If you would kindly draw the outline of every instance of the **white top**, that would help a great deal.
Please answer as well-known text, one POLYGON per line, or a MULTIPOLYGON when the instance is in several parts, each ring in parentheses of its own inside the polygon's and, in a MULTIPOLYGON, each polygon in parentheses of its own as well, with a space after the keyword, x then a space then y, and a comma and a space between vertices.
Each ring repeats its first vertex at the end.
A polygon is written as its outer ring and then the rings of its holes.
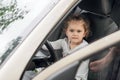
MULTIPOLYGON (((70 54, 75 51, 84 47, 88 45, 87 41, 83 40, 83 42, 79 45, 76 47, 72 49, 70 49, 69 44, 69 42, 67 38, 63 38, 65 39, 61 39, 54 41, 50 42, 53 48, 56 49, 62 49, 63 51, 63 56, 69 55, 70 54)), ((87 80, 88 72, 89 67, 88 69, 89 61, 90 60, 86 60, 82 62, 79 67, 76 74, 75 79, 78 80, 87 80)), ((41 48, 46 49, 46 47, 44 46, 41 48)))
POLYGON ((53 48, 56 49, 62 49, 63 50, 62 54, 63 52, 63 56, 70 54, 74 51, 77 51, 75 50, 80 49, 88 45, 88 44, 84 39, 83 41, 80 45, 72 49, 70 49, 69 44, 69 42, 67 38, 63 38, 65 39, 61 39, 54 41, 50 42, 53 48))

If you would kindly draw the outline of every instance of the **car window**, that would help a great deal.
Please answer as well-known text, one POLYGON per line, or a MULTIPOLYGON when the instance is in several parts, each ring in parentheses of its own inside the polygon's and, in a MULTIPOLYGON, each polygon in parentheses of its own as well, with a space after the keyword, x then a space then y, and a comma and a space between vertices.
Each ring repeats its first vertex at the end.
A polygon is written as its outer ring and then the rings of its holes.
POLYGON ((89 67, 88 76, 87 75, 88 79, 89 80, 104 80, 108 79, 108 80, 112 79, 110 80, 115 80, 116 77, 119 80, 119 70, 120 64, 119 66, 120 57, 119 50, 120 52, 119 47, 119 37, 115 42, 114 44, 115 37, 119 36, 119 34, 113 35, 113 34, 96 41, 95 41, 88 46, 87 45, 86 49, 84 48, 80 50, 80 49, 69 56, 66 57, 62 59, 56 63, 49 67, 45 69, 43 67, 41 68, 37 68, 37 69, 30 72, 30 73, 31 74, 26 76, 31 76, 31 77, 35 76, 36 77, 32 79, 35 80, 41 79, 45 80, 43 79, 50 80, 74 80, 75 78, 76 72, 78 68, 81 64, 83 62, 86 60, 90 59, 90 63, 88 67, 89 67), (71 60, 71 61, 73 60, 76 59, 76 61, 72 62, 68 65, 67 63, 71 60), (83 58, 83 55, 86 55, 82 53, 88 53, 87 56, 83 58), (94 53, 94 55, 89 55, 88 57, 89 52, 94 53), (49 76, 41 78, 46 74, 50 75, 49 76), (95 64, 95 63, 91 65, 91 63, 95 62, 96 60, 97 62, 97 64, 95 64), (36 73, 38 73, 37 77, 34 75, 32 75, 36 73), (59 66, 64 65, 65 65, 63 69, 63 66, 62 68, 59 66), (81 59, 83 59, 79 61, 80 56, 82 56, 81 59), (43 72, 39 73, 38 72, 43 70, 43 72), (112 54, 110 57, 111 52, 113 50, 112 54), (110 39, 112 39, 111 41, 107 41, 110 39), (113 48, 117 46, 117 49, 113 48), (96 66, 99 69, 95 69, 96 66), (95 47, 97 46, 99 45, 99 47, 95 47), (59 70, 57 69, 55 68, 59 68, 59 70), (116 42, 117 44, 117 45, 115 44, 116 42), (102 49, 97 49, 100 48, 102 49), (53 73, 50 72, 52 71, 53 73), (94 44, 94 48, 93 46, 94 44), (79 59, 78 57, 79 55, 79 59), (114 46, 111 46, 112 45, 114 46), (114 51, 115 50, 117 51, 114 51), (75 56, 76 55, 78 56, 75 56))
POLYGON ((7 0, 2 0, 0 4, 0 64, 5 60, 7 56, 13 52, 18 46, 36 26, 38 22, 42 20, 59 1, 60 0, 53 0, 55 1, 49 0, 43 0, 45 1, 37 0, 13 0, 5 1, 7 0))

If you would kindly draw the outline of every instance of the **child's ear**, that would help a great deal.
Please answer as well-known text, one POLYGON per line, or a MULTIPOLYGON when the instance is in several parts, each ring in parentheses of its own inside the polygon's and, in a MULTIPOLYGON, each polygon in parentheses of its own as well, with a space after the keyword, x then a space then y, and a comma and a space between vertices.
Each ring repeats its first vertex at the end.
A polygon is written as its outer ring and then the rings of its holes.
POLYGON ((84 39, 87 35, 87 32, 84 33, 84 39))
POLYGON ((65 30, 65 34, 67 38, 68 35, 67 30, 65 30))

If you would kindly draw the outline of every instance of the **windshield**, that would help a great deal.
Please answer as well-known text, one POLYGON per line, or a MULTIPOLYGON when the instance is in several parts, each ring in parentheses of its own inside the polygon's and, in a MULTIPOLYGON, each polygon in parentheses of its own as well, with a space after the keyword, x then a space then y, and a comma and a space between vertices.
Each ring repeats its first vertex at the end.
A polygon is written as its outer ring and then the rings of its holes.
POLYGON ((8 55, 14 51, 18 46, 25 38, 35 27, 53 8, 59 1, 60 0, 43 0, 45 1, 41 0, 0 0, 0 64, 6 59, 8 55))

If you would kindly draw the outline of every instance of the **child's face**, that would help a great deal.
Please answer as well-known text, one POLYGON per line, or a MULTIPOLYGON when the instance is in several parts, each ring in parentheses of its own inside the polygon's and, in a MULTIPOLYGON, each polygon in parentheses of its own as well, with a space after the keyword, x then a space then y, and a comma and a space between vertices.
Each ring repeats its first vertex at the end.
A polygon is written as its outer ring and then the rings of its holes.
POLYGON ((66 35, 72 44, 80 44, 85 36, 86 34, 83 24, 85 23, 82 21, 70 21, 67 29, 66 30, 66 35))

